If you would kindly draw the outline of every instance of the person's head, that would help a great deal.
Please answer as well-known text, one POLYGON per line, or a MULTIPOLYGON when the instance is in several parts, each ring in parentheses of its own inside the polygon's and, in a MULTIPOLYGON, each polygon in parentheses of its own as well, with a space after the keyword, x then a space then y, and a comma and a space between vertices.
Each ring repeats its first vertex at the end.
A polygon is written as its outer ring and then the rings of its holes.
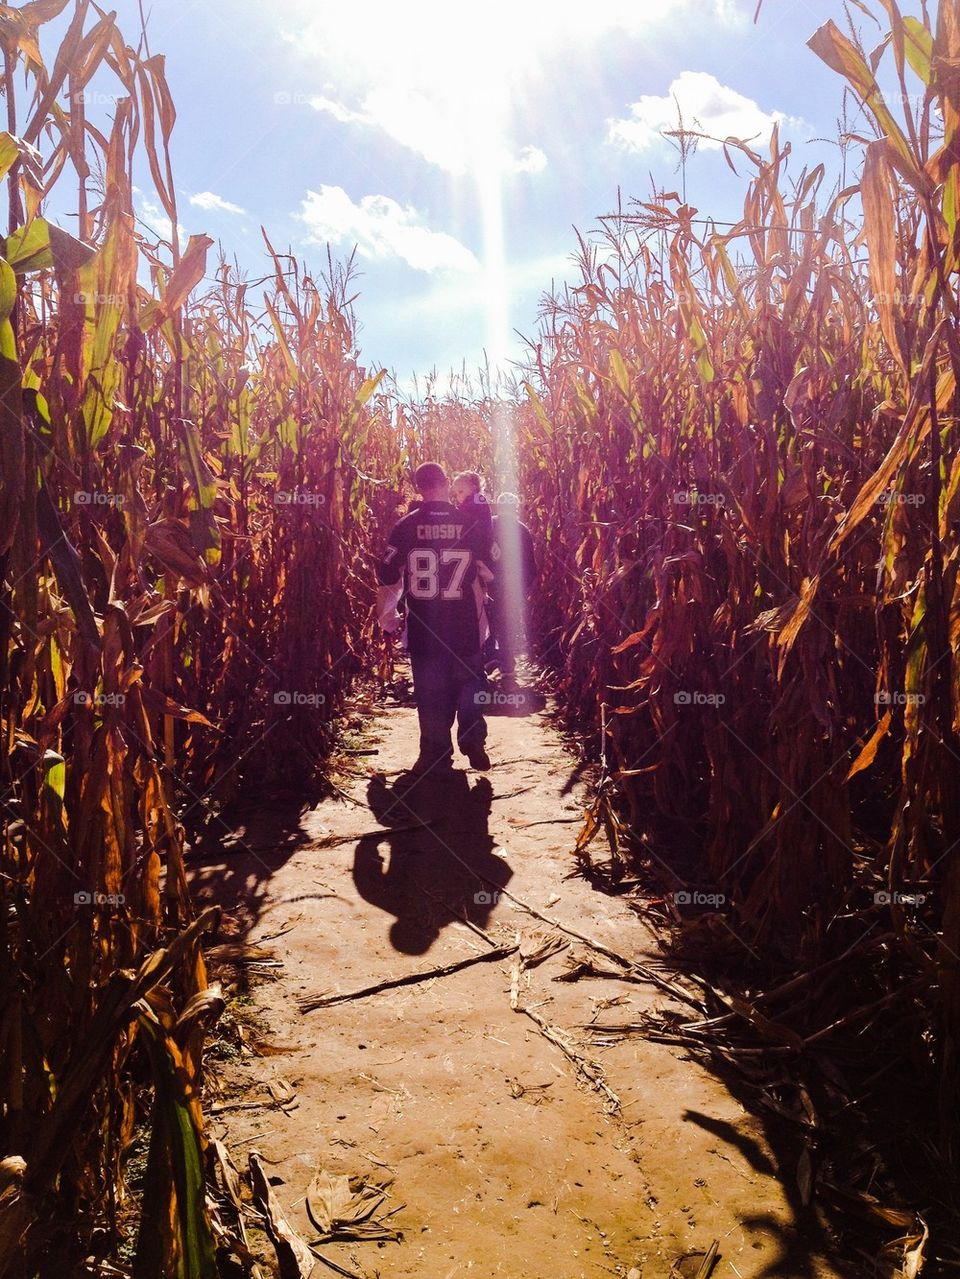
POLYGON ((502 492, 497 499, 497 514, 518 517, 519 513, 520 500, 517 494, 510 492, 502 492))
POLYGON ((453 500, 459 505, 480 493, 482 486, 480 476, 475 472, 461 472, 454 477, 452 484, 452 492, 453 500))
POLYGON ((449 484, 446 474, 441 466, 434 462, 427 462, 419 466, 414 473, 414 483, 417 490, 425 500, 447 500, 449 491, 449 484))

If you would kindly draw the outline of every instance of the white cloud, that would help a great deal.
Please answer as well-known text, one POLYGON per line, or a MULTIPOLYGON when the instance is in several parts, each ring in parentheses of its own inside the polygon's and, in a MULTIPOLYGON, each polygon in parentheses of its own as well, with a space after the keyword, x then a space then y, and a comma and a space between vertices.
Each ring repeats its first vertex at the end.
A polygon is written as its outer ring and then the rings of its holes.
POLYGON ((547 157, 541 149, 533 146, 526 146, 512 158, 512 171, 519 173, 540 173, 547 167, 547 157))
POLYGON ((332 99, 317 94, 309 99, 310 103, 316 110, 328 113, 341 123, 370 123, 368 117, 361 111, 355 111, 332 99))
POLYGON ((440 111, 426 94, 402 86, 381 86, 366 94, 358 111, 338 101, 324 97, 313 98, 311 104, 318 110, 330 114, 341 123, 354 123, 380 129, 395 141, 449 172, 459 174, 466 171, 467 165, 464 140, 454 119, 440 111))
POLYGON ((737 0, 714 0, 714 14, 722 25, 732 26, 743 25, 748 22, 748 14, 740 6, 737 0))
MULTIPOLYGON (((659 140, 661 131, 678 128, 678 117, 682 116, 684 127, 719 139, 734 138, 761 143, 769 141, 774 125, 789 119, 780 111, 764 112, 755 101, 724 85, 712 75, 704 72, 684 71, 672 82, 665 96, 645 95, 629 106, 630 116, 608 122, 608 140, 629 150, 645 150, 659 140)), ((719 149, 723 142, 702 138, 698 144, 707 149, 719 149)))
MULTIPOLYGON (((433 280, 423 292, 412 293, 396 301, 392 308, 393 319, 413 324, 436 324, 444 320, 457 324, 470 315, 485 315, 488 307, 487 283, 483 275, 475 273, 468 278, 433 280)), ((567 282, 580 283, 581 275, 573 253, 538 255, 506 265, 505 280, 508 296, 514 301, 532 302, 554 284, 560 289, 567 282)))
POLYGON ((547 157, 541 149, 528 145, 515 152, 495 140, 489 141, 480 135, 475 110, 479 103, 467 103, 445 108, 432 93, 420 91, 405 85, 382 85, 365 94, 359 109, 354 109, 335 99, 320 95, 311 98, 310 103, 316 110, 329 114, 340 123, 352 123, 380 129, 396 142, 453 175, 464 175, 475 165, 479 157, 492 153, 495 164, 503 172, 536 174, 547 166, 547 157))
POLYGON ((515 81, 537 73, 544 59, 560 48, 576 53, 608 35, 644 35, 682 14, 728 27, 743 24, 754 7, 754 0, 602 0, 592 0, 586 13, 581 0, 488 0, 482 9, 444 0, 353 0, 348 4, 318 6, 315 0, 288 0, 284 37, 307 54, 320 55, 340 82, 347 75, 373 86, 386 80, 396 84, 406 82, 423 89, 453 86, 508 72, 515 81))
POLYGON ((189 200, 190 204, 208 211, 215 211, 236 214, 244 214, 245 210, 241 207, 224 199, 213 192, 206 191, 192 195, 189 200))
MULTIPOLYGON (((144 194, 138 187, 133 187, 133 193, 138 199, 137 217, 162 240, 170 243, 172 239, 172 224, 170 219, 156 200, 144 194)), ((181 242, 187 238, 187 232, 183 225, 178 222, 178 237, 181 242)))
POLYGON ((341 123, 379 129, 398 143, 453 175, 474 173, 489 181, 495 172, 537 174, 548 164, 545 151, 531 144, 530 91, 565 80, 563 62, 601 56, 604 40, 646 38, 671 22, 694 21, 729 28, 747 21, 745 6, 754 0, 592 0, 586 11, 581 0, 487 0, 482 7, 443 0, 355 0, 342 4, 317 6, 316 0, 285 0, 284 36, 327 83, 310 104, 341 123))
POLYGON ((308 191, 297 217, 308 226, 307 243, 356 244, 359 255, 371 259, 399 258, 414 269, 429 273, 444 271, 471 273, 479 270, 478 260, 460 241, 446 233, 434 231, 422 224, 415 209, 403 206, 385 195, 367 195, 355 203, 341 187, 322 185, 319 191, 308 191))

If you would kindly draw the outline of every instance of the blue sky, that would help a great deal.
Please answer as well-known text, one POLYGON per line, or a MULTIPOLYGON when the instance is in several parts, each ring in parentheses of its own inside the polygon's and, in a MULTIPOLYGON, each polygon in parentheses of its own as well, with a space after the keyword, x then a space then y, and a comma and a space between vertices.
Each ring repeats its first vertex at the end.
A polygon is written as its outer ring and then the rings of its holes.
MULTIPOLYGON (((589 233, 618 196, 646 198, 651 184, 679 190, 676 154, 658 132, 676 121, 675 101, 707 132, 753 137, 761 148, 775 119, 794 147, 793 172, 822 160, 836 168, 838 149, 817 139, 836 138, 843 85, 804 45, 827 17, 844 24, 840 0, 766 0, 756 25, 753 0, 487 0, 481 7, 445 0, 151 0, 147 25, 152 53, 163 52, 178 115, 172 154, 183 228, 211 234, 252 276, 264 273, 263 224, 278 249, 290 249, 320 271, 328 242, 340 258, 357 246, 359 343, 368 365, 389 367, 405 385, 414 373, 479 365, 485 349, 501 362, 520 349, 512 330, 533 334, 539 295, 554 282, 574 278, 575 227, 589 233)), ((714 218, 736 217, 746 182, 732 175, 719 149, 702 143, 686 171, 687 201, 714 218)), ((120 0, 119 17, 129 40, 136 36, 136 5, 120 0)), ((147 187, 139 196, 144 219, 159 221, 147 187)))

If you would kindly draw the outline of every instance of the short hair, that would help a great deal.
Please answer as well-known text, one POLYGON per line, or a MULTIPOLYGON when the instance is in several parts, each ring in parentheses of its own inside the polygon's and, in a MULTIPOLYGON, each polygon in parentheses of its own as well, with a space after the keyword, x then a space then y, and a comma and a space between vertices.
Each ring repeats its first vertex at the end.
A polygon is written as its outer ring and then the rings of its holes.
POLYGON ((437 462, 427 462, 420 465, 416 470, 413 477, 415 486, 421 494, 446 482, 447 476, 443 469, 437 462))
POLYGON ((520 499, 517 494, 510 492, 502 492, 497 499, 497 505, 519 507, 520 503, 520 499))
POLYGON ((468 482, 473 488, 475 492, 479 493, 482 487, 482 483, 481 478, 478 473, 471 471, 465 471, 457 474, 454 478, 454 482, 461 480, 468 482))

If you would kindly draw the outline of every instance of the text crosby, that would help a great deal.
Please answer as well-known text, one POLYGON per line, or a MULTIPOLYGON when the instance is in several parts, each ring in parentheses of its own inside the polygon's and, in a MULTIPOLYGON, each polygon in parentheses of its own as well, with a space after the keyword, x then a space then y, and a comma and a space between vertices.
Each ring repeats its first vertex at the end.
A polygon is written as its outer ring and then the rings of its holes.
POLYGON ((417 540, 452 539, 461 540, 463 529, 463 524, 417 524, 416 529, 417 540))

